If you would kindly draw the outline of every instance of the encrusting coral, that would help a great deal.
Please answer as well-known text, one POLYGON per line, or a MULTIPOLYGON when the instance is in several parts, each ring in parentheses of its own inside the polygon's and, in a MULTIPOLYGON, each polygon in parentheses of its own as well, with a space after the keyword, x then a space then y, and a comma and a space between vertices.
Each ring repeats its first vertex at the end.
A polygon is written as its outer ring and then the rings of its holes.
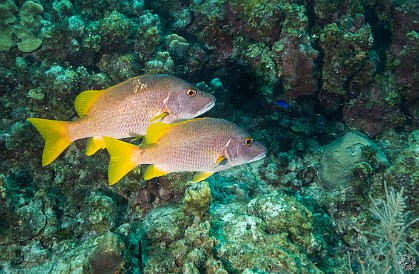
POLYGON ((44 11, 43 6, 39 4, 32 1, 26 1, 23 5, 19 12, 19 22, 17 26, 15 26, 14 32, 20 40, 17 44, 19 49, 23 52, 31 52, 35 50, 40 47, 42 43, 41 32, 41 22, 42 18, 41 15, 44 11))
POLYGON ((16 14, 18 10, 13 0, 7 0, 5 1, 1 1, 0 6, 0 51, 6 51, 10 49, 14 42, 12 36, 13 29, 12 25, 16 20, 16 14))

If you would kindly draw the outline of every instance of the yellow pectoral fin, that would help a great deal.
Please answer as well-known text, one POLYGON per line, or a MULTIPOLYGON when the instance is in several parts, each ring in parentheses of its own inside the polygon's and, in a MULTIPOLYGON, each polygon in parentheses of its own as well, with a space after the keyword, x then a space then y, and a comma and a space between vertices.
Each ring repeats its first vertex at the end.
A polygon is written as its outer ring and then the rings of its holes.
POLYGON ((149 165, 146 169, 145 173, 144 174, 144 178, 145 180, 149 180, 153 178, 162 176, 168 174, 169 172, 164 171, 160 169, 154 165, 149 165))
POLYGON ((149 122, 152 123, 162 119, 168 115, 168 112, 164 112, 160 114, 150 120, 149 122))
POLYGON ((82 117, 87 113, 90 108, 97 100, 106 90, 107 89, 103 90, 88 90, 81 93, 76 97, 75 102, 75 109, 77 113, 80 117, 82 117))
POLYGON ((214 172, 196 172, 193 178, 193 182, 199 182, 206 179, 207 178, 211 176, 214 172))
POLYGON ((112 185, 116 183, 129 172, 137 166, 137 163, 134 162, 133 159, 134 152, 138 149, 137 146, 109 137, 103 137, 103 140, 110 155, 110 160, 108 172, 108 176, 109 184, 112 185))
POLYGON ((223 164, 226 160, 226 159, 225 157, 221 155, 222 156, 219 156, 216 160, 216 162, 214 166, 212 167, 215 168, 218 166, 223 164))
POLYGON ((95 153, 99 150, 105 148, 106 148, 105 142, 104 142, 102 137, 94 137, 89 139, 87 144, 86 151, 86 155, 89 156, 93 155, 95 153))
POLYGON ((39 118, 28 118, 27 120, 36 128, 44 139, 45 140, 45 144, 42 157, 42 165, 45 166, 49 164, 55 160, 72 142, 69 138, 67 132, 67 122, 63 121, 59 121, 43 119, 39 118))

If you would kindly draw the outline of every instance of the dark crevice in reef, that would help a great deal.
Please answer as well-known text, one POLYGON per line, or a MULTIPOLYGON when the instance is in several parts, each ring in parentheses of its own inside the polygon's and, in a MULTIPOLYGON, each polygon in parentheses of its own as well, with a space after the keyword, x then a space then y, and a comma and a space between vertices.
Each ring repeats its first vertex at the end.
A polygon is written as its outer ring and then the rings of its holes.
MULTIPOLYGON (((313 29, 316 25, 315 19, 314 4, 315 3, 311 3, 311 1, 307 1, 310 3, 308 3, 305 5, 308 22, 307 31, 310 35, 311 34, 313 33, 313 29)), ((315 43, 313 43, 314 45, 312 46, 315 46, 315 43)))
POLYGON ((381 73, 385 71, 386 67, 386 60, 387 62, 386 53, 387 49, 390 47, 392 38, 391 25, 390 27, 389 22, 384 22, 379 20, 378 15, 379 10, 378 7, 371 6, 365 5, 365 17, 366 21, 371 27, 372 32, 374 40, 372 49, 375 50, 379 58, 377 65, 377 73, 381 73))

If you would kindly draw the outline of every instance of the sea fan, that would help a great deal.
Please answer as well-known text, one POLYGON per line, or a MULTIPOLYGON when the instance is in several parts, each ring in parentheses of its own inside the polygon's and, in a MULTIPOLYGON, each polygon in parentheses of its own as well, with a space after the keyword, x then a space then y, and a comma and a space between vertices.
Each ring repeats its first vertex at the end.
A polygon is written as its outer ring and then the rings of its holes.
POLYGON ((400 263, 400 256, 408 251, 412 254, 419 255, 413 246, 418 242, 416 241, 410 244, 406 240, 409 227, 419 220, 419 217, 406 224, 406 220, 409 212, 405 212, 406 205, 405 202, 406 197, 403 197, 403 188, 397 193, 392 189, 388 191, 386 183, 384 183, 386 199, 384 200, 370 198, 372 202, 372 207, 370 210, 374 216, 379 220, 379 222, 372 232, 367 233, 378 238, 377 241, 373 246, 372 252, 375 256, 374 257, 378 260, 379 256, 385 256, 385 261, 380 265, 379 269, 381 273, 388 273, 392 269, 396 273, 404 273, 400 263))

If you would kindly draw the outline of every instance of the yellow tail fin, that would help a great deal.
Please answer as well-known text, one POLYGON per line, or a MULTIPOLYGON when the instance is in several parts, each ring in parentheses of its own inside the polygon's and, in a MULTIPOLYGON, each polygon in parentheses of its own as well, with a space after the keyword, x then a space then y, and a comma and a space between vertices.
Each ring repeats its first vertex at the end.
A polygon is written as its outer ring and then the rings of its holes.
POLYGON ((63 121, 50 120, 38 118, 28 118, 27 120, 36 128, 44 139, 45 140, 45 144, 42 157, 42 165, 45 166, 49 164, 55 160, 72 142, 68 137, 67 130, 67 122, 63 121))
POLYGON ((86 150, 86 155, 89 156, 93 155, 95 153, 99 150, 105 148, 106 148, 106 146, 104 142, 102 137, 93 137, 88 140, 86 150))
POLYGON ((137 146, 109 137, 103 137, 103 140, 110 155, 110 160, 108 172, 108 176, 109 184, 112 185, 116 183, 130 171, 138 165, 133 160, 134 152, 138 149, 137 146))

